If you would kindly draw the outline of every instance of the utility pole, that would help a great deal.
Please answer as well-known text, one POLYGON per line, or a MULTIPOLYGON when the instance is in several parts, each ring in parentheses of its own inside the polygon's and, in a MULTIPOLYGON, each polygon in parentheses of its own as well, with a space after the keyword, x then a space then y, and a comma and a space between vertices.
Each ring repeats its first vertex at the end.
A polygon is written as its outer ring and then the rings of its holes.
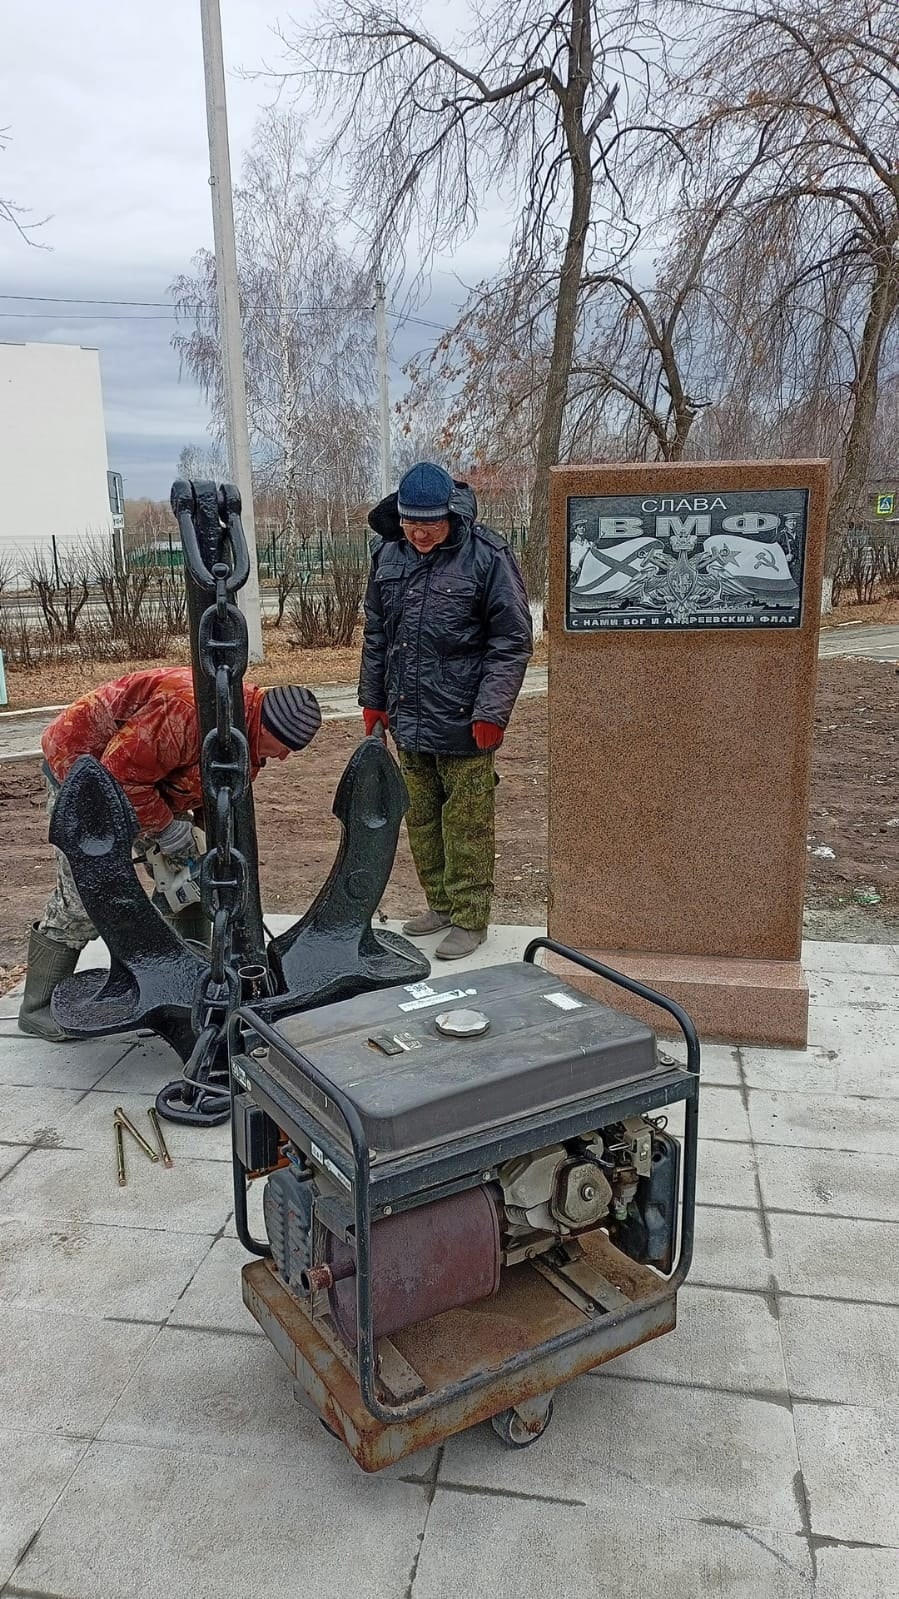
POLYGON ((389 399, 386 314, 386 294, 384 281, 378 279, 375 284, 376 345, 379 383, 381 484, 381 495, 385 496, 390 493, 392 476, 389 399))
POLYGON ((238 598, 247 621, 250 661, 263 660, 260 600, 241 322, 233 210, 223 52, 219 0, 200 0, 215 253, 226 426, 225 440, 229 474, 241 494, 242 523, 250 558, 250 576, 238 598))

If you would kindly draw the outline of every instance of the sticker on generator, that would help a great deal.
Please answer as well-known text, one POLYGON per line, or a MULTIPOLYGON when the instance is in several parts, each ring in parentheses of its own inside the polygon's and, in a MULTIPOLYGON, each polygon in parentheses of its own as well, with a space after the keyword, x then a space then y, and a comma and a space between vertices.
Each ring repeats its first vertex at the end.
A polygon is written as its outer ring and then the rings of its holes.
POLYGON ((561 1010, 572 1010, 584 1007, 584 1002, 564 992, 556 992, 542 996, 547 1000, 561 1010))
POLYGON ((405 991, 411 995, 415 999, 423 998, 434 994, 434 988, 427 982, 419 982, 405 986, 405 991))
POLYGON ((403 1012, 409 1012, 460 999, 475 996, 478 991, 474 988, 466 988, 449 992, 437 993, 432 992, 427 996, 420 997, 409 1001, 400 1003, 397 1008, 403 1012))
POLYGON ((314 1142, 310 1139, 310 1151, 314 1160, 324 1167, 347 1191, 351 1191, 352 1185, 350 1180, 345 1173, 332 1162, 329 1158, 325 1156, 323 1150, 314 1142))

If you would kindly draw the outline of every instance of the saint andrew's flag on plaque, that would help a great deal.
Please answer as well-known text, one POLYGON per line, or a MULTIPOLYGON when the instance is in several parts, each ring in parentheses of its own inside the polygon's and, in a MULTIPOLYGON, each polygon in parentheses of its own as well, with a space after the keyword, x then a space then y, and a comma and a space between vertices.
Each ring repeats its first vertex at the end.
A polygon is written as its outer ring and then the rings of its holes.
POLYGON ((632 589, 638 589, 646 569, 645 563, 652 550, 661 550, 660 541, 649 537, 639 537, 606 544, 591 544, 585 540, 574 540, 571 547, 572 567, 572 591, 581 596, 606 594, 619 596, 632 589))
POLYGON ((644 629, 800 626, 808 493, 805 489, 726 491, 676 495, 571 496, 568 502, 568 556, 566 629, 573 631, 634 628, 644 629))

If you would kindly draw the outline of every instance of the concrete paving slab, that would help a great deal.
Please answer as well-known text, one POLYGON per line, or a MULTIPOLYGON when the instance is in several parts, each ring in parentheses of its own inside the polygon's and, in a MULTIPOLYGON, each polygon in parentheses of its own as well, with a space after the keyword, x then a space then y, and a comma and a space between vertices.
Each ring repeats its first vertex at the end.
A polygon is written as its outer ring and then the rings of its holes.
POLYGON ((899 1599, 899 1551, 894 1549, 826 1546, 817 1549, 817 1575, 815 1587, 815 1599, 846 1599, 853 1595, 864 1595, 866 1599, 899 1599))
POLYGON ((92 1086, 103 1092, 155 1096, 161 1087, 181 1075, 182 1063, 174 1050, 163 1039, 154 1036, 142 1038, 133 1043, 133 1047, 116 1062, 112 1062, 104 1075, 92 1086))
POLYGON ((6 1305, 0 1307, 0 1339, 5 1350, 16 1350, 16 1361, 0 1361, 0 1409, 5 1425, 23 1432, 60 1433, 92 1440, 157 1334, 155 1327, 92 1319, 56 1312, 29 1310, 6 1305))
POLYGON ((818 1004, 841 1007, 855 1005, 896 1007, 899 1003, 899 973, 813 972, 807 973, 810 999, 818 1004))
POLYGON ((488 1424, 447 1441, 437 1481, 552 1496, 587 1503, 607 1521, 609 1500, 625 1494, 637 1513, 689 1519, 711 1518, 765 1526, 784 1532, 802 1531, 801 1513, 793 1490, 798 1461, 790 1413, 787 1405, 735 1394, 627 1381, 601 1381, 587 1377, 557 1392, 553 1421, 541 1439, 524 1451, 503 1450, 488 1424), (672 1447, 660 1447, 660 1440, 671 1440, 672 1447))
POLYGON ((790 1389, 796 1397, 844 1404, 899 1409, 899 1385, 897 1381, 897 1352, 899 1348, 899 1307, 833 1303, 783 1296, 780 1301, 780 1329, 790 1389))
POLYGON ((32 1146, 26 1145, 6 1144, 8 1145, 0 1145, 0 1181, 28 1152, 32 1146))
POLYGON ((225 1236, 216 1241, 175 1305, 169 1319, 169 1326, 184 1325, 263 1336, 262 1331, 243 1303, 241 1291, 241 1270, 252 1258, 235 1237, 225 1236))
POLYGON ((327 1438, 316 1419, 293 1399, 290 1373, 267 1340, 230 1332, 214 1333, 166 1327, 160 1332, 137 1373, 111 1411, 99 1433, 100 1441, 190 1452, 203 1455, 288 1460, 299 1454, 324 1453, 327 1438))
POLYGON ((749 1088, 798 1093, 815 1097, 825 1094, 874 1096, 884 1099, 899 1098, 899 1050, 894 1048, 890 1057, 881 1063, 862 1058, 848 1050, 814 1048, 792 1051, 743 1047, 740 1052, 745 1080, 749 1088))
POLYGON ((78 1465, 86 1447, 83 1442, 46 1436, 28 1436, 3 1428, 0 1432, 0 1454, 3 1464, 0 1474, 0 1589, 4 1585, 78 1465))
POLYGON ((54 1309, 87 1316, 120 1317, 142 1321, 159 1321, 166 1317, 211 1245, 210 1237, 122 1226, 104 1227, 79 1221, 50 1224, 44 1221, 0 1220, 0 1302, 22 1307, 54 1309))
POLYGON ((368 1479, 337 1449, 296 1450, 288 1459, 216 1458, 213 1469, 204 1469, 196 1452, 93 1443, 15 1574, 16 1587, 67 1599, 166 1599, 178 1593, 192 1598, 295 1599, 299 1591, 323 1599, 344 1599, 354 1590, 370 1599, 399 1599, 406 1592, 426 1517, 426 1490, 394 1479, 368 1479), (97 1537, 99 1528, 114 1529, 114 1536, 97 1537))
POLYGON ((811 1563, 805 1541, 797 1536, 761 1529, 714 1526, 645 1514, 617 1491, 599 1518, 595 1509, 453 1493, 437 1487, 412 1591, 414 1599, 507 1599, 572 1599, 576 1595, 589 1595, 591 1599, 618 1599, 621 1594, 663 1593, 666 1599, 801 1599, 812 1599, 811 1563))
POLYGON ((788 1293, 894 1304, 899 1303, 899 1228, 896 1224, 877 1221, 769 1213, 767 1219, 778 1286, 788 1293))
POLYGON ((765 1208, 799 1211, 811 1214, 853 1216, 899 1222, 899 1155, 872 1155, 817 1149, 786 1148, 760 1145, 756 1151, 765 1208))
POLYGON ((852 1056, 878 1070, 895 1063, 895 1052, 897 1017, 895 1009, 887 1006, 866 1007, 852 1004, 840 1006, 823 1002, 810 1003, 809 1011, 808 1044, 838 1051, 841 1055, 852 1056))
POLYGON ((122 1059, 135 1044, 132 1034, 108 1039, 55 1044, 23 1035, 12 1021, 0 1023, 0 1085, 15 1085, 79 1090, 83 1092, 92 1087, 122 1059))
POLYGON ((234 1205, 229 1174, 221 1162, 180 1159, 168 1170, 159 1163, 153 1166, 132 1140, 126 1138, 127 1187, 117 1187, 113 1140, 110 1134, 107 1152, 36 1148, 5 1178, 0 1190, 0 1216, 140 1229, 164 1229, 167 1233, 214 1234, 222 1230, 234 1205))
POLYGON ((697 1160, 697 1200, 701 1204, 755 1209, 759 1203, 753 1146, 746 1144, 737 1145, 710 1139, 700 1139, 697 1160))
MULTIPOLYGON (((751 1130, 741 1092, 738 1088, 703 1085, 700 1091, 700 1126, 703 1139, 721 1139, 731 1142, 751 1143, 751 1130)), ((684 1111, 682 1102, 666 1108, 670 1128, 678 1136, 682 1136, 684 1111)))
POLYGON ((756 1144, 777 1144, 890 1155, 896 1150, 896 1106, 893 1100, 834 1095, 815 1097, 801 1093, 749 1090, 749 1117, 756 1144))
POLYGON ((804 940, 802 946, 802 963, 807 973, 830 972, 882 973, 899 975, 899 954, 894 946, 879 944, 863 944, 817 940, 804 940))
MULTIPOLYGON (((102 1085, 78 1100, 66 1125, 66 1143, 73 1147, 102 1150, 107 1153, 112 1146, 113 1111, 120 1103, 130 1119, 153 1146, 155 1137, 146 1113, 155 1103, 155 1095, 126 1093, 114 1087, 108 1088, 102 1085)), ((162 1122, 167 1147, 176 1165, 182 1159, 196 1159, 231 1162, 231 1140, 230 1125, 195 1128, 162 1122)), ((128 1150, 137 1153, 137 1146, 132 1144, 128 1150)))
POLYGON ((70 1142, 71 1128, 70 1124, 82 1091, 49 1087, 6 1085, 0 1097, 0 1139, 20 1144, 56 1147, 70 1142))
POLYGON ((771 1285, 773 1267, 767 1252, 761 1217, 757 1211, 713 1207, 703 1205, 696 1208, 694 1252, 690 1278, 691 1282, 707 1286, 767 1290, 771 1285))
POLYGON ((886 1416, 872 1408, 825 1405, 802 1402, 795 1409, 796 1434, 808 1498, 812 1532, 820 1536, 899 1547, 899 1497, 895 1489, 899 1475, 899 1437, 894 1416, 886 1416))
POLYGON ((788 1394, 779 1327, 771 1302, 761 1295, 690 1287, 689 1282, 678 1296, 678 1324, 675 1332, 623 1355, 595 1374, 595 1379, 629 1377, 700 1387, 722 1388, 745 1393, 788 1394))

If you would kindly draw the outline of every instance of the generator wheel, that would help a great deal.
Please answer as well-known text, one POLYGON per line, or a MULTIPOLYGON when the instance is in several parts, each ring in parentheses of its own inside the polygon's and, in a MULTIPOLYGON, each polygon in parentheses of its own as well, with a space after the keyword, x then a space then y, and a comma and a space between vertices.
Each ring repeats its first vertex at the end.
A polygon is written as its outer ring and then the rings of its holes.
POLYGON ((514 1407, 492 1416, 491 1421, 493 1429, 506 1447, 514 1449, 522 1449, 530 1446, 541 1437, 549 1425, 553 1412, 553 1401, 549 1399, 544 1412, 537 1422, 537 1430, 534 1430, 534 1421, 529 1418, 525 1420, 514 1407))

